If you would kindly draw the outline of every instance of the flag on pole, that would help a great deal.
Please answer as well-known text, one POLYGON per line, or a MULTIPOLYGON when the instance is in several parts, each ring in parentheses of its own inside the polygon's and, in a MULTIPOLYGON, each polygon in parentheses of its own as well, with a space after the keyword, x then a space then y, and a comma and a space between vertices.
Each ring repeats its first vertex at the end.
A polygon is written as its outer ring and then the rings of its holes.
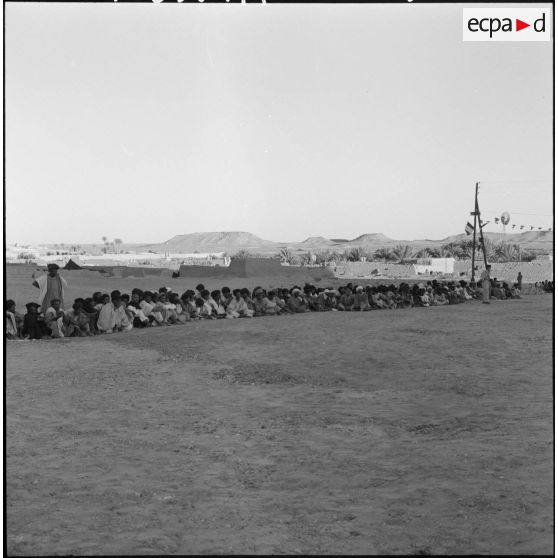
POLYGON ((471 225, 468 221, 465 227, 465 231, 467 235, 469 235, 473 233, 474 229, 473 225, 471 225))

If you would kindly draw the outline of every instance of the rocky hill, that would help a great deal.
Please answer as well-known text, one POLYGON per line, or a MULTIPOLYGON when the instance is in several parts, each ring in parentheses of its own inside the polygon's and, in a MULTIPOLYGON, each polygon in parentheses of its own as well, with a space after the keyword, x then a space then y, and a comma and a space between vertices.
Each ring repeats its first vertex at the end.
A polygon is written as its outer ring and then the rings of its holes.
MULTIPOLYGON (((173 252, 191 253, 196 252, 225 252, 231 256, 241 250, 245 250, 254 254, 269 255, 278 253, 281 248, 287 248, 294 252, 323 251, 328 250, 341 251, 358 247, 373 251, 383 247, 392 248, 399 244, 409 244, 414 249, 430 247, 435 248, 452 242, 458 243, 464 240, 471 240, 472 236, 461 234, 452 236, 439 240, 424 239, 420 240, 395 240, 381 233, 369 233, 361 235, 352 240, 338 239, 329 239, 320 236, 308 238, 300 242, 278 242, 266 240, 248 232, 240 231, 230 231, 226 232, 201 232, 178 235, 162 243, 156 244, 148 244, 135 247, 136 251, 173 252)), ((549 231, 529 231, 515 234, 491 233, 485 232, 484 237, 496 243, 503 241, 520 245, 523 250, 553 251, 553 233, 549 231)))
POLYGON ((265 251, 278 249, 279 244, 275 242, 264 240, 251 233, 240 231, 224 232, 200 232, 178 235, 162 243, 145 245, 140 246, 140 250, 151 250, 155 252, 163 252, 167 251, 189 253, 198 252, 202 253, 211 252, 221 252, 234 253, 240 250, 257 251, 265 251))

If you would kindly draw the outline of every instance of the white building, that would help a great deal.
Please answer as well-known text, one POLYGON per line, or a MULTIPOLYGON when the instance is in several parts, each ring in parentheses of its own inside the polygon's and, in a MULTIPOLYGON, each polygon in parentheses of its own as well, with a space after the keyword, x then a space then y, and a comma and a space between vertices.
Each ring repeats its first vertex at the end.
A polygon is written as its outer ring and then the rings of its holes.
POLYGON ((416 274, 425 275, 432 273, 452 274, 454 271, 455 258, 422 258, 417 260, 417 263, 413 265, 416 274))

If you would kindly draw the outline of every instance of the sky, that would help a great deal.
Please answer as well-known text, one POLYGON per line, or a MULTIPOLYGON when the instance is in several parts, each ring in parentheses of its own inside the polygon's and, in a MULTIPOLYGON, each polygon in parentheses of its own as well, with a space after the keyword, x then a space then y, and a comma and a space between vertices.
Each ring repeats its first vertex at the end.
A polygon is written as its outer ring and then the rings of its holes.
POLYGON ((162 242, 178 234, 208 231, 248 231, 268 240, 291 242, 314 236, 349 239, 365 233, 383 233, 394 239, 439 239, 462 232, 473 206, 476 181, 481 181, 479 202, 494 216, 509 210, 513 222, 552 226, 552 42, 462 42, 462 4, 303 4, 297 5, 74 3, 69 4, 9 3, 5 5, 5 83, 6 243, 101 243, 101 237, 120 238, 126 243, 162 242))

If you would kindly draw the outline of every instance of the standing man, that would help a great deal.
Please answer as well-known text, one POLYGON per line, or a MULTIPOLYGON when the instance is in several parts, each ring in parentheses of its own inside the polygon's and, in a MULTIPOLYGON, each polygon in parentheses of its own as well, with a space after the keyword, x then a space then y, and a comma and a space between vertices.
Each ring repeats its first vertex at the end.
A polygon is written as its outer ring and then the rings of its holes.
POLYGON ((54 263, 47 264, 47 274, 39 277, 31 284, 40 289, 38 301, 39 304, 43 313, 52 305, 52 301, 58 299, 60 302, 60 308, 64 309, 64 290, 67 286, 66 280, 58 274, 59 266, 54 263))
POLYGON ((521 271, 518 273, 517 280, 518 289, 521 291, 522 287, 522 275, 521 271))
POLYGON ((490 304, 490 291, 491 287, 490 274, 491 266, 487 265, 485 269, 481 274, 483 301, 482 299, 483 304, 490 304))

